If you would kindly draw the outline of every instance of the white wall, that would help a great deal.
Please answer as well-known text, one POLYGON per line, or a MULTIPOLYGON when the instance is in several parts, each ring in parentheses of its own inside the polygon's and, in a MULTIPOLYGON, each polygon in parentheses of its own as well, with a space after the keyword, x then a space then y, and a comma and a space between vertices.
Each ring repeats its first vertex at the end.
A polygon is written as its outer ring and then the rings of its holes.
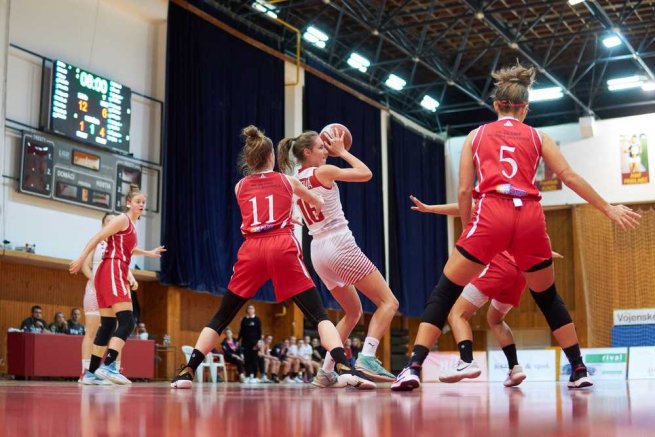
MULTIPOLYGON (((561 150, 573 169, 583 177, 607 200, 612 203, 629 203, 655 200, 655 184, 654 180, 655 152, 655 113, 636 116, 595 121, 594 136, 582 140, 578 123, 567 124, 542 128, 539 129, 551 136, 555 141, 559 141, 561 150), (650 183, 638 185, 623 185, 621 175, 621 153, 619 145, 619 135, 646 134, 649 140, 649 150, 650 183)), ((452 202, 456 201, 456 197, 459 158, 465 137, 453 137, 448 140, 446 148, 446 161, 449 168, 448 179, 448 199, 452 202)), ((585 203, 584 201, 564 185, 562 190, 542 193, 542 205, 549 206, 585 203)))
MULTIPOLYGON (((9 11, 9 42, 48 58, 60 59, 125 84, 134 91, 164 101, 164 88, 167 1, 162 0, 11 0, 9 11)), ((101 212, 17 193, 17 178, 19 173, 20 134, 7 125, 0 139, 0 162, 3 176, 0 203, 0 238, 11 241, 12 245, 35 244, 39 254, 72 259, 77 256, 86 242, 99 229, 101 212)), ((7 68, 0 73, 7 79, 7 97, 0 101, 7 118, 31 126, 38 126, 41 72, 41 59, 3 44, 2 50, 8 53, 7 68)), ((130 151, 140 160, 159 162, 161 142, 160 104, 133 94, 130 151)), ((137 225, 141 247, 159 245, 161 220, 159 214, 149 212, 137 225)), ((156 176, 159 165, 150 165, 143 178, 143 184, 150 204, 157 202, 156 176)), ((158 261, 134 259, 143 268, 158 269, 158 261)))

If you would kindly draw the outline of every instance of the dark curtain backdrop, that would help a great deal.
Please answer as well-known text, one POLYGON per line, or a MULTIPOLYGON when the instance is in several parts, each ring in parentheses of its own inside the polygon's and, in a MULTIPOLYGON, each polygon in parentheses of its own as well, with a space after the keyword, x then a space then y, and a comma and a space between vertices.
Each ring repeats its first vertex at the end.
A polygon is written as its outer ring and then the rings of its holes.
POLYGON ((400 303, 400 311, 406 316, 420 316, 427 298, 440 275, 447 259, 447 219, 443 216, 414 212, 409 207, 413 205, 408 196, 413 194, 425 203, 434 204, 446 203, 444 144, 432 141, 411 130, 392 118, 390 124, 389 153, 390 195, 390 249, 391 285, 400 303))
MULTIPOLYGON (((352 153, 368 165, 373 173, 372 181, 364 183, 338 183, 343 207, 350 227, 359 246, 384 276, 384 241, 382 196, 380 110, 365 103, 354 96, 337 88, 312 74, 307 73, 305 77, 304 100, 304 129, 319 131, 326 125, 336 121, 348 127, 353 137, 352 153)), ((321 292, 325 305, 329 308, 340 308, 336 302, 315 273, 314 278, 321 292)), ((309 249, 310 237, 304 239, 304 251, 307 264, 311 266, 311 253, 309 249)), ((344 167, 348 165, 343 160, 330 158, 328 163, 344 167)), ((376 307, 365 298, 363 305, 365 311, 373 311, 376 307)))
MULTIPOLYGON (((165 129, 163 185, 162 241, 168 249, 162 260, 161 279, 163 283, 223 294, 230 277, 238 248, 243 240, 239 231, 240 217, 234 193, 234 185, 241 176, 237 168, 238 156, 241 148, 240 129, 252 123, 265 131, 275 144, 282 137, 284 118, 284 81, 283 62, 233 37, 170 2, 168 16, 165 129)), ((271 285, 267 284, 258 299, 274 300, 271 285)))

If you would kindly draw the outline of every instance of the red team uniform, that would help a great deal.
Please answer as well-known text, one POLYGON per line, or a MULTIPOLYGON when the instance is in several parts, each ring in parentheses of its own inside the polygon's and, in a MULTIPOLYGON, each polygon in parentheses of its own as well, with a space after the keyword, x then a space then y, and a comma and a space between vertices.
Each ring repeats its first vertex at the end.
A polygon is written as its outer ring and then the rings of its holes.
POLYGON ((477 129, 472 145, 473 160, 476 170, 478 183, 473 192, 475 200, 472 217, 456 244, 463 251, 487 266, 496 254, 506 250, 513 256, 519 269, 525 271, 551 258, 551 250, 550 241, 546 231, 545 219, 540 202, 541 197, 534 183, 538 164, 542 153, 542 142, 537 130, 511 117, 503 117, 497 121, 483 125, 477 129))
POLYGON ((526 285, 526 279, 510 254, 504 251, 495 256, 490 263, 477 278, 471 281, 471 284, 487 297, 498 302, 515 307, 519 306, 521 296, 525 289, 526 285))
POLYGON ((262 285, 268 280, 272 280, 277 301, 284 301, 315 286, 304 264, 301 247, 293 233, 292 214, 293 190, 287 178, 281 173, 269 171, 244 177, 238 184, 237 199, 242 218, 241 231, 245 239, 239 250, 233 274, 227 287, 232 293, 247 299, 253 297, 262 285))
POLYGON ((131 261, 132 251, 137 247, 137 236, 135 226, 128 217, 128 228, 122 231, 112 235, 107 238, 107 244, 102 257, 102 261, 99 266, 94 279, 94 284, 96 292, 99 309, 109 308, 114 304, 120 302, 131 302, 130 286, 128 279, 129 266, 131 261))

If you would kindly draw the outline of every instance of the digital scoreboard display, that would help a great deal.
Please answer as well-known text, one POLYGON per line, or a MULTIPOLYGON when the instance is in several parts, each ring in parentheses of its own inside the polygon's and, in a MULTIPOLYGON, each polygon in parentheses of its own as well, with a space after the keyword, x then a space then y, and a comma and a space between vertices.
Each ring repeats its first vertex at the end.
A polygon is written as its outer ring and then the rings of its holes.
POLYGON ((129 138, 131 111, 130 107, 131 97, 131 89, 115 82, 61 61, 57 60, 53 64, 52 96, 50 116, 50 129, 54 132, 76 140, 102 147, 129 152, 129 138))

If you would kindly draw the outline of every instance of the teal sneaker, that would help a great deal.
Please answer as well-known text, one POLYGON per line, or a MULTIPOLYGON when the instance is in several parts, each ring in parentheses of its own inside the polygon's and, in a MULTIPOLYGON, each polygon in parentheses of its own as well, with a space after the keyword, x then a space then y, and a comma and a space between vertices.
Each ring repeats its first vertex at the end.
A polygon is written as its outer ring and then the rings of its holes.
POLYGON ((394 382, 396 378, 395 376, 384 368, 379 360, 374 356, 366 356, 360 353, 355 364, 355 368, 363 373, 373 381, 382 382, 394 382))

